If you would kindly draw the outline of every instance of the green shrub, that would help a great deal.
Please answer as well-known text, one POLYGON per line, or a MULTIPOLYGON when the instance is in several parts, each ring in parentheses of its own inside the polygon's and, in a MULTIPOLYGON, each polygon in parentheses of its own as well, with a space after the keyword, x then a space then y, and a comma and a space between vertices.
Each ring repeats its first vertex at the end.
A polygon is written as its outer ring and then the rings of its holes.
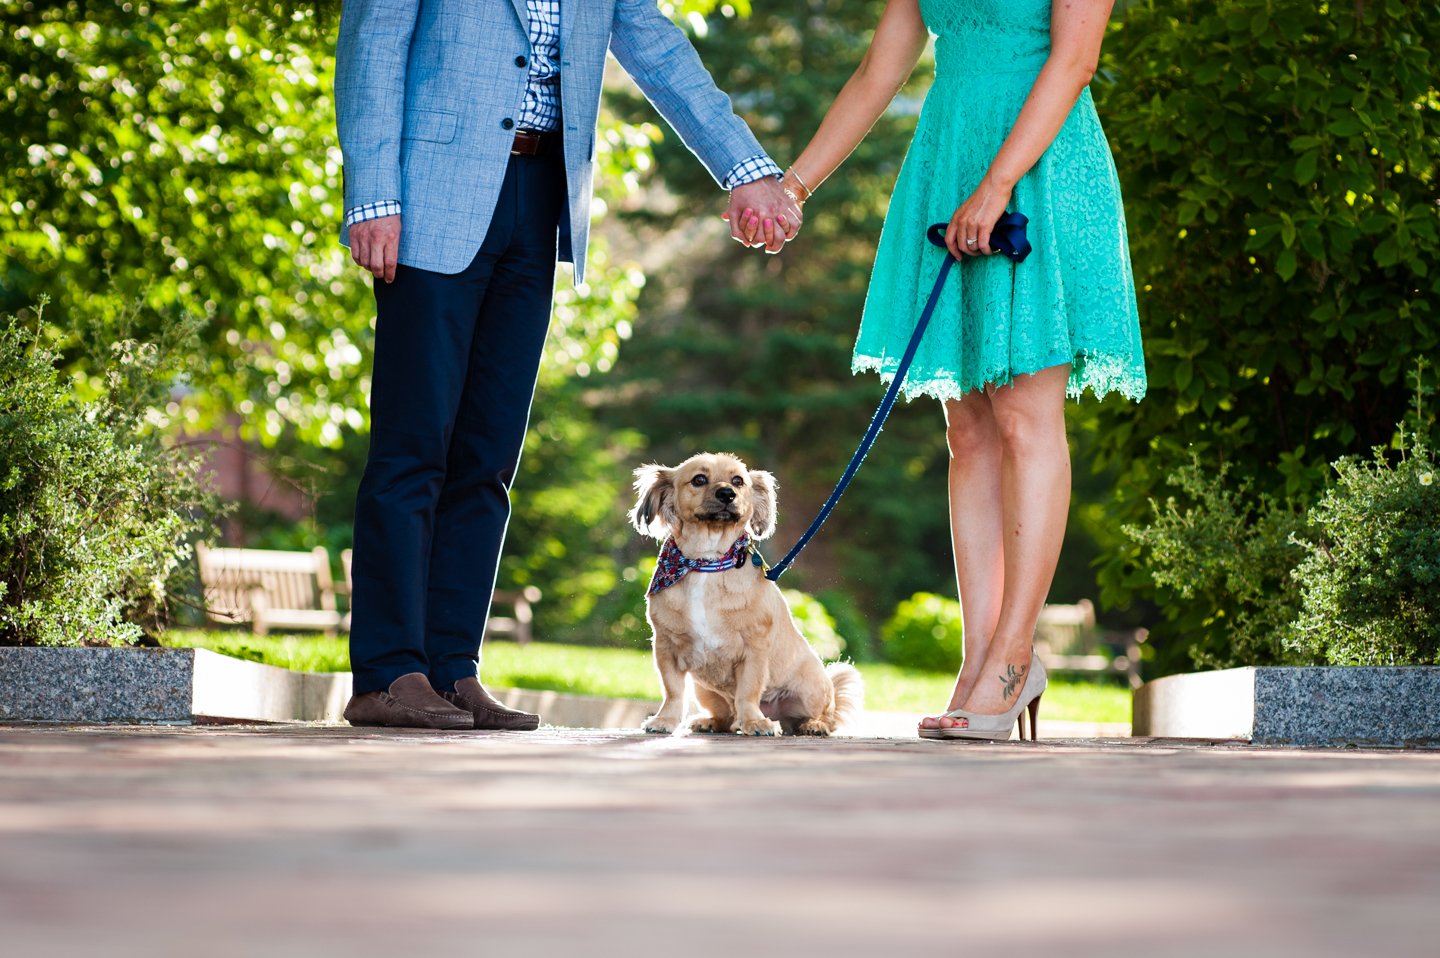
POLYGON ((932 671, 955 672, 960 666, 963 654, 963 626, 960 602, 930 593, 919 592, 898 604, 894 613, 882 628, 881 640, 884 657, 894 664, 932 671))
POLYGON ((1275 498, 1252 492, 1249 478, 1232 489, 1226 487, 1227 464, 1209 473, 1195 454, 1190 465, 1171 474, 1168 481, 1180 488, 1189 504, 1182 510, 1173 497, 1154 507, 1154 519, 1148 527, 1125 526, 1144 575, 1166 612, 1167 656, 1161 671, 1185 670, 1175 653, 1187 651, 1190 665, 1201 668, 1286 664, 1440 664, 1440 491, 1431 442, 1436 418, 1426 410, 1426 397, 1435 392, 1425 381, 1426 362, 1420 358, 1413 373, 1414 404, 1395 429, 1396 466, 1378 446, 1370 463, 1347 457, 1333 463, 1334 479, 1312 506, 1300 497, 1275 498))
POLYGON ((0 643, 49 645, 114 645, 134 642, 167 617, 169 591, 189 574, 187 537, 205 527, 215 499, 196 482, 200 461, 163 439, 155 427, 180 348, 190 339, 194 324, 160 321, 158 333, 147 343, 132 337, 141 325, 135 308, 106 313, 102 304, 63 340, 78 371, 72 378, 59 375, 60 353, 43 347, 39 334, 11 316, 0 320, 0 643), (75 395, 81 387, 93 395, 88 399, 75 395))
POLYGON ((838 660, 847 643, 836 632, 835 621, 822 603, 814 597, 798 590, 788 589, 782 591, 788 606, 800 632, 820 656, 827 661, 838 660))
POLYGON ((1419 445, 1393 467, 1378 449, 1372 462, 1344 461, 1334 464, 1339 479, 1310 511, 1309 518, 1317 537, 1295 574, 1303 590, 1303 612, 1295 626, 1296 644, 1315 657, 1333 665, 1440 665, 1440 487, 1434 455, 1419 445))
POLYGON ((1248 478, 1232 488, 1226 486, 1227 464, 1212 474, 1196 460, 1169 475, 1169 484, 1179 487, 1189 504, 1183 510, 1174 497, 1153 505, 1155 517, 1149 526, 1126 525, 1123 531, 1148 552, 1146 565, 1167 618, 1169 669, 1220 668, 1254 665, 1297 664, 1305 659, 1286 642, 1287 628, 1300 611, 1300 590, 1291 573, 1305 553, 1294 537, 1305 530, 1304 510, 1291 499, 1279 500, 1265 494, 1254 494, 1248 478), (1180 651, 1188 653, 1189 663, 1178 657, 1180 651))

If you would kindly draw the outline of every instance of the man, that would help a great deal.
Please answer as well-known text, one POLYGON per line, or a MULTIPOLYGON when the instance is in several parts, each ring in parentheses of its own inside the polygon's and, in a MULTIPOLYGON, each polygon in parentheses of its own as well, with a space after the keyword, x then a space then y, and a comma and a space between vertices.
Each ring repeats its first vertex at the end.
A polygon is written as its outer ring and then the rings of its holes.
POLYGON ((342 242, 374 277, 378 316, 371 394, 371 448, 356 507, 351 655, 355 694, 344 714, 352 724, 433 728, 535 729, 540 717, 505 708, 477 681, 478 660, 550 311, 556 258, 573 262, 576 283, 584 277, 598 108, 607 49, 614 55, 702 163, 732 193, 727 215, 735 238, 776 252, 800 226, 801 214, 778 184, 779 172, 708 75, 683 33, 648 0, 346 0, 340 24, 335 91, 346 186, 342 242))

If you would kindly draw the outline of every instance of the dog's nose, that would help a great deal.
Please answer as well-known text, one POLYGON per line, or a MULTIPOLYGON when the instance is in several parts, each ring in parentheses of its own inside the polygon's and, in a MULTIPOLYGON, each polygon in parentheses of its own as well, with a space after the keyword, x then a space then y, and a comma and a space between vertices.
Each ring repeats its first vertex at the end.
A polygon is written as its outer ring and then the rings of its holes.
POLYGON ((734 489, 727 486, 722 486, 716 490, 715 495, 720 502, 727 504, 734 502, 736 498, 736 493, 734 489))

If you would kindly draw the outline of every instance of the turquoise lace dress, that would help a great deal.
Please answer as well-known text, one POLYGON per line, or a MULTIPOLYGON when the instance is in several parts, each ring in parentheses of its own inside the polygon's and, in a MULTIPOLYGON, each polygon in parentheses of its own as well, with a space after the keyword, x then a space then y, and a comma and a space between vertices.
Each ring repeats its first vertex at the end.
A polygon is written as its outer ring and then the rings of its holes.
MULTIPOLYGON (((1015 376, 1071 362, 1068 395, 1078 398, 1088 387, 1099 398, 1113 390, 1138 401, 1147 387, 1119 184, 1111 155, 1088 89, 1080 97, 1056 139, 1015 188, 1009 208, 1027 215, 1032 254, 1018 267, 1003 256, 966 257, 953 270, 903 387, 907 397, 957 398, 988 383, 1005 384, 1015 376)), ((851 370, 876 370, 890 382, 942 263, 944 251, 925 240, 927 226, 948 220, 978 184, 1009 133, 1050 50, 1050 1, 1044 0, 920 0, 924 20, 936 39, 936 72, 893 195, 881 237, 851 370)))

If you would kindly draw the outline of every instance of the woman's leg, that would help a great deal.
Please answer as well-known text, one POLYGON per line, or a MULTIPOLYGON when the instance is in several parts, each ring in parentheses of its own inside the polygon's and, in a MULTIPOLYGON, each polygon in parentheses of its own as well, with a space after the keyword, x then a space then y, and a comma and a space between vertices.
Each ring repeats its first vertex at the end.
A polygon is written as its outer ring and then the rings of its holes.
POLYGON ((997 388, 989 396, 1002 447, 1001 466, 1003 513, 1004 593, 996 626, 990 638, 980 677, 962 707, 977 714, 996 714, 1009 710, 1020 687, 1011 679, 1029 672, 1034 630, 1056 568, 1067 521, 1071 487, 1070 456, 1065 433, 1064 400, 1070 368, 1068 364, 1017 377, 1011 385, 997 388))
MULTIPOLYGON (((961 399, 945 402, 947 440, 951 456, 949 466, 949 491, 952 537, 964 628, 964 660, 946 711, 963 706, 978 680, 1000 614, 1005 582, 1003 545, 1002 444, 990 397, 978 389, 961 399)), ((927 717, 920 726, 934 728, 942 724, 936 719, 927 717)))

